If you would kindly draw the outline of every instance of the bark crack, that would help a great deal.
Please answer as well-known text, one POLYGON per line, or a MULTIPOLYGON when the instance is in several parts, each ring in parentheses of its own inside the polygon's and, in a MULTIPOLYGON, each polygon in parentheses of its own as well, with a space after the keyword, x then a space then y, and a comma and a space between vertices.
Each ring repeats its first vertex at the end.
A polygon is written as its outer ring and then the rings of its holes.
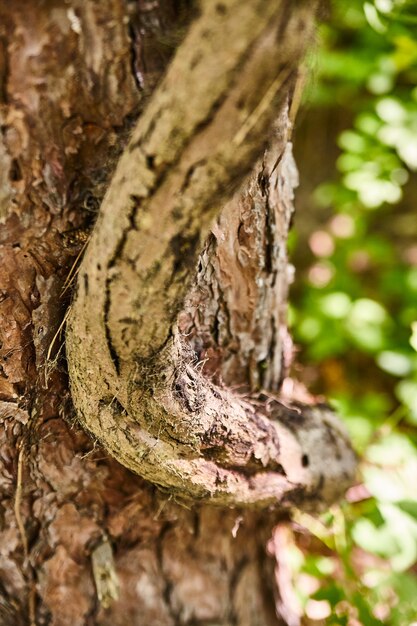
MULTIPOLYGON (((140 199, 133 195, 131 197, 131 206, 127 216, 127 224, 122 231, 119 241, 114 251, 107 264, 107 268, 105 286, 105 300, 103 309, 104 313, 104 322, 106 341, 110 356, 118 375, 120 374, 120 360, 115 346, 112 339, 111 332, 110 318, 111 296, 111 287, 114 277, 111 270, 116 266, 117 262, 122 256, 127 237, 130 231, 135 229, 135 215, 140 202, 140 199)), ((88 278, 88 273, 83 275, 88 278)))

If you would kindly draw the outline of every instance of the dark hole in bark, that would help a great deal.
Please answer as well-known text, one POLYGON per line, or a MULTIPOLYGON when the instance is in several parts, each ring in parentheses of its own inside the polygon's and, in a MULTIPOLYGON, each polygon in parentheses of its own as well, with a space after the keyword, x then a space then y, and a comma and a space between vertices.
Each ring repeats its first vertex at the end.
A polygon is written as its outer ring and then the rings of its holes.
POLYGON ((16 182, 22 180, 22 176, 21 169, 19 163, 16 159, 13 159, 11 165, 9 173, 9 177, 11 181, 16 182))
POLYGON ((108 408, 110 407, 113 413, 120 416, 121 415, 126 415, 126 411, 122 404, 121 404, 117 398, 111 397, 113 398, 104 398, 101 400, 99 402, 100 407, 104 408, 108 408))
POLYGON ((258 176, 258 177, 257 181, 261 191, 263 197, 265 197, 267 192, 268 178, 262 171, 258 176))
POLYGON ((287 475, 285 470, 283 466, 279 463, 274 466, 273 467, 274 471, 278 472, 277 473, 282 475, 285 476, 287 475))
POLYGON ((245 237, 244 226, 243 222, 240 222, 238 227, 237 234, 239 245, 243 245, 245 237))
POLYGON ((176 207, 174 207, 171 214, 174 221, 178 221, 182 218, 183 214, 182 210, 180 208, 176 207))
POLYGON ((90 191, 86 191, 84 195, 83 201, 82 204, 83 208, 90 212, 97 213, 98 210, 100 205, 100 200, 93 195, 90 191))
POLYGON ((194 251, 197 244, 198 246, 199 236, 197 233, 186 236, 179 234, 174 236, 170 242, 170 247, 174 257, 173 270, 173 276, 178 273, 187 269, 194 269, 194 251))
POLYGON ((309 465, 309 458, 307 454, 303 454, 302 457, 301 462, 303 467, 308 467, 309 465))

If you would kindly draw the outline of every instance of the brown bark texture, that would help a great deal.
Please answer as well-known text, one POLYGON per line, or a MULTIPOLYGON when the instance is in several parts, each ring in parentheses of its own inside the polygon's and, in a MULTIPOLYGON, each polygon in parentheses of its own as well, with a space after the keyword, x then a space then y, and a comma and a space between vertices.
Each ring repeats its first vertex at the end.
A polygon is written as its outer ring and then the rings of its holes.
POLYGON ((274 576, 273 550, 266 547, 273 528, 291 505, 315 507, 338 496, 351 477, 354 461, 350 446, 328 408, 286 404, 276 398, 292 348, 284 322, 290 271, 285 248, 297 175, 291 154, 291 107, 298 66, 312 37, 314 3, 270 2, 193 2, 168 0, 51 0, 31 2, 17 0, 0 6, 0 626, 143 626, 268 626, 285 622, 276 609, 283 604, 274 576), (63 327, 69 316, 67 347, 72 385, 70 393, 63 327))

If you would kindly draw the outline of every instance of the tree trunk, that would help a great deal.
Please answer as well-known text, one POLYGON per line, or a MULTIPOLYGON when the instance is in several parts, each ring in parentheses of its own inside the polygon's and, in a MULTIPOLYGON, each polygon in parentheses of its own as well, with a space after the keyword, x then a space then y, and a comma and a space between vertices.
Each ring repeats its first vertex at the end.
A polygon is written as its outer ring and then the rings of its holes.
POLYGON ((313 32, 315 4, 228 0, 220 3, 130 0, 53 0, 37 4, 18 0, 0 8, 0 216, 0 401, 1 438, 0 625, 237 625, 295 624, 297 618, 277 616, 280 592, 274 582, 274 561, 265 548, 274 527, 292 505, 316 509, 338 497, 351 479, 355 459, 343 432, 328 407, 282 402, 276 398, 292 351, 285 318, 290 269, 285 252, 296 176, 290 141, 298 68, 313 32), (71 383, 70 393, 64 344, 64 324, 69 319, 66 347, 71 383))

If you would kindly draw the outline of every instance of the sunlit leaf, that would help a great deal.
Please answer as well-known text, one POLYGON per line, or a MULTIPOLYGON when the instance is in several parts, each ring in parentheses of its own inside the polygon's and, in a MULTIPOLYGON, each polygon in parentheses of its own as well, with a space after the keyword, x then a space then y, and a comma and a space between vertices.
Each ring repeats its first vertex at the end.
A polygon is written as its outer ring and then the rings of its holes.
POLYGON ((408 356, 399 352, 391 351, 383 351, 377 355, 376 360, 381 369, 395 376, 404 376, 410 373, 412 369, 412 361, 408 356))
POLYGON ((395 124, 403 121, 407 118, 407 113, 400 101, 394 98, 383 98, 378 102, 376 106, 376 110, 379 116, 382 120, 391 124, 395 124))
POLYGON ((333 292, 323 297, 320 302, 320 307, 324 314, 331 318, 338 319, 344 319, 349 312, 351 308, 351 300, 347 294, 342 292, 333 292))
POLYGON ((417 321, 414 321, 411 325, 411 336, 409 342, 413 349, 417 352, 417 321))
MULTIPOLYGON (((406 461, 417 459, 417 451, 409 437, 405 434, 398 432, 392 432, 379 440, 368 448, 367 453, 367 459, 373 463, 379 464, 383 467, 397 466, 402 464, 406 461)), ((397 499, 402 499, 399 494, 397 499)), ((383 483, 383 475, 381 479, 383 483)), ((411 489, 414 486, 410 485, 411 489)))
POLYGON ((410 414, 410 418, 412 419, 413 423, 417 424, 417 381, 409 380, 404 380, 398 383, 395 389, 396 394, 401 401, 408 407, 410 414))

